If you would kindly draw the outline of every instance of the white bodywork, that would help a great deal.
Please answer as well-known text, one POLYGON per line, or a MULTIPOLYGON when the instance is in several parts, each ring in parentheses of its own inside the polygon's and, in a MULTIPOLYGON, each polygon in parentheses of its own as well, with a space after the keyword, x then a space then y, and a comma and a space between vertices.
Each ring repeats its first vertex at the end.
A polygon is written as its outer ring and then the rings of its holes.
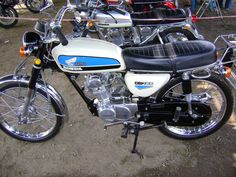
POLYGON ((129 13, 121 9, 119 10, 122 11, 126 14, 121 14, 115 11, 109 11, 108 14, 104 13, 105 12, 100 12, 98 11, 95 17, 95 23, 98 27, 105 28, 117 28, 132 27, 133 25, 131 17, 129 13))
MULTIPOLYGON (((122 49, 114 44, 102 40, 87 38, 78 38, 74 39, 68 39, 68 45, 64 46, 60 44, 53 49, 52 51, 52 55, 58 66, 62 71, 72 73, 94 73, 107 72, 111 72, 122 71, 126 69, 124 61, 122 55, 122 49), (100 58, 111 58, 116 60, 120 63, 120 67, 116 68, 108 69, 101 70, 103 69, 89 70, 84 70, 78 66, 77 65, 76 69, 70 70, 67 69, 62 67, 59 61, 59 56, 63 56, 72 57, 65 61, 68 64, 72 63, 75 59, 76 56, 97 57, 96 58, 102 57, 100 58)), ((86 68, 86 65, 82 67, 86 68)))
POLYGON ((127 72, 125 76, 125 82, 128 88, 133 95, 134 93, 134 96, 145 97, 146 97, 150 96, 156 92, 161 88, 168 82, 170 78, 170 74, 136 74, 132 72, 127 72))

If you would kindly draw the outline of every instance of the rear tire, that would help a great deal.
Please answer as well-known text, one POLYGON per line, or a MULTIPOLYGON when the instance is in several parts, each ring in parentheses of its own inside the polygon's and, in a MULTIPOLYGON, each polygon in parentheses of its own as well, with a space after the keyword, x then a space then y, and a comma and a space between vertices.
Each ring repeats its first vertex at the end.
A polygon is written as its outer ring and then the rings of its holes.
POLYGON ((46 4, 45 0, 25 0, 25 4, 28 10, 34 13, 39 13, 40 11, 46 4))
POLYGON ((174 27, 176 28, 171 28, 164 30, 161 34, 162 39, 164 43, 175 42, 179 41, 183 41, 196 40, 197 39, 192 32, 189 31, 181 28, 178 28, 174 27))
MULTIPOLYGON (((208 121, 202 125, 193 127, 179 126, 171 126, 165 125, 160 127, 160 131, 166 135, 173 138, 180 139, 195 139, 207 136, 213 133, 225 124, 230 117, 232 113, 234 104, 234 97, 232 92, 229 86, 226 82, 225 78, 219 76, 213 73, 209 78, 200 80, 201 79, 192 79, 192 86, 193 94, 199 90, 201 94, 205 88, 207 92, 214 91, 211 99, 209 99, 209 104, 212 110, 212 115, 208 121), (220 109, 219 113, 215 111, 218 109, 220 109)), ((159 102, 163 102, 168 97, 169 100, 172 97, 173 100, 174 95, 178 96, 180 99, 180 94, 183 98, 182 93, 181 78, 177 78, 179 79, 175 79, 165 86, 159 93, 157 99, 159 102)), ((175 102, 179 99, 174 99, 175 102)))

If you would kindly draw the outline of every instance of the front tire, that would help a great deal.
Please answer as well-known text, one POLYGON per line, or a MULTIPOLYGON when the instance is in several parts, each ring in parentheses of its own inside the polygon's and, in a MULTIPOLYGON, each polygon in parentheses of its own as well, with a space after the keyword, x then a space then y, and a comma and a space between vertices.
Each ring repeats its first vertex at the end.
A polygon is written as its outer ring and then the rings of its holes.
POLYGON ((0 19, 0 27, 6 28, 7 29, 16 25, 18 21, 19 20, 15 18, 18 18, 18 14, 16 10, 12 7, 8 6, 9 7, 6 7, 2 10, 5 12, 2 12, 3 16, 6 17, 11 17, 14 19, 0 19))
POLYGON ((44 89, 40 88, 36 88, 32 101, 28 109, 27 114, 23 121, 19 121, 23 107, 28 88, 28 83, 20 81, 10 80, 0 86, 0 127, 5 133, 14 138, 25 141, 32 142, 38 142, 45 141, 51 138, 56 135, 59 131, 62 124, 62 117, 60 116, 62 113, 59 107, 50 95, 50 104, 48 101, 47 93, 44 89))
MULTIPOLYGON (((212 74, 209 78, 205 79, 194 79, 190 82, 192 82, 192 94, 197 94, 205 92, 209 94, 213 98, 203 102, 211 106, 212 114, 208 121, 202 125, 198 126, 189 126, 191 127, 183 126, 170 126, 166 124, 164 126, 160 127, 160 131, 166 135, 173 138, 180 139, 195 139, 207 136, 213 133, 223 126, 231 116, 234 104, 234 99, 233 94, 229 86, 226 82, 225 78, 215 74, 212 74)), ((158 101, 162 102, 166 100, 170 101, 172 100, 177 101, 180 99, 184 100, 184 95, 182 89, 181 78, 177 78, 179 79, 175 79, 168 84, 159 92, 158 97, 158 101)))

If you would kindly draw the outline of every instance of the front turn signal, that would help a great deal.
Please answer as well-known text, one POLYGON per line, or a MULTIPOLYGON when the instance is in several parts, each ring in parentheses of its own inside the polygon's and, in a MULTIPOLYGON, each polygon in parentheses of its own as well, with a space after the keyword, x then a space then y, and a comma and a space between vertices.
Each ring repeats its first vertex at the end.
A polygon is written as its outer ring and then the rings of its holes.
POLYGON ((20 51, 20 56, 21 58, 25 58, 26 56, 25 48, 23 47, 21 47, 19 53, 20 51))
POLYGON ((230 77, 232 72, 230 67, 225 67, 225 77, 228 78, 230 77))

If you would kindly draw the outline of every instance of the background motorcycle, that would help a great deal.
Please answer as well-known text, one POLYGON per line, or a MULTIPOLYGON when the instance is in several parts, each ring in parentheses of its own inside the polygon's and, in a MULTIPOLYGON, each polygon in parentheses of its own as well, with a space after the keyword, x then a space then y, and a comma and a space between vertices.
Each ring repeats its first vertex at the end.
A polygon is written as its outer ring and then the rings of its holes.
POLYGON ((9 28, 17 24, 18 20, 19 19, 15 19, 18 17, 18 13, 17 12, 14 8, 15 5, 18 4, 19 0, 1 0, 0 3, 0 16, 5 17, 10 17, 13 19, 0 19, 0 27, 7 28, 9 28))
MULTIPOLYGON (((88 25, 90 33, 92 27, 92 32, 97 32, 99 38, 116 44, 123 47, 141 45, 160 43, 164 43, 182 40, 189 40, 202 39, 202 36, 198 34, 197 30, 195 26, 192 22, 191 12, 188 16, 183 9, 166 10, 168 9, 156 9, 153 11, 147 12, 131 13, 131 15, 128 11, 118 8, 121 6, 108 6, 108 5, 98 1, 98 3, 96 6, 88 4, 88 8, 91 12, 86 12, 86 8, 84 11, 87 13, 85 17, 95 21, 91 27, 91 23, 88 25)), ((78 21, 72 24, 76 27, 73 31, 80 32, 81 26, 85 26, 86 24, 77 20, 78 21)), ((78 7, 80 12, 81 8, 78 7)))
POLYGON ((67 113, 66 107, 62 97, 54 88, 45 82, 43 71, 48 68, 55 69, 64 73, 86 103, 91 113, 105 121, 105 127, 123 124, 122 137, 126 138, 128 133, 135 133, 135 139, 132 152, 136 152, 136 147, 139 131, 152 128, 159 128, 167 135, 175 138, 190 139, 204 137, 218 130, 229 118, 232 112, 234 99, 230 88, 225 79, 224 75, 229 74, 223 65, 222 60, 217 60, 215 47, 212 43, 205 41, 190 41, 131 48, 127 48, 122 51, 120 47, 105 41, 87 38, 67 39, 61 31, 61 23, 66 11, 72 12, 78 7, 68 4, 57 13, 55 20, 37 22, 35 29, 39 34, 32 32, 25 33, 23 37, 23 47, 20 54, 36 56, 30 76, 20 74, 21 69, 29 59, 24 60, 16 69, 14 75, 5 76, 0 79, 0 87, 1 99, 0 110, 1 114, 0 121, 0 128, 11 136, 24 141, 37 142, 47 140, 57 134, 67 113), (76 81, 81 73, 85 75, 83 90, 76 81))
MULTIPOLYGON (((126 0, 125 2, 132 8, 133 12, 143 12, 152 10, 158 8, 174 9, 178 8, 177 7, 178 2, 176 0, 176 2, 168 0, 126 0)), ((106 2, 110 5, 115 5, 119 3, 119 0, 116 1, 112 0, 106 0, 106 2)))

